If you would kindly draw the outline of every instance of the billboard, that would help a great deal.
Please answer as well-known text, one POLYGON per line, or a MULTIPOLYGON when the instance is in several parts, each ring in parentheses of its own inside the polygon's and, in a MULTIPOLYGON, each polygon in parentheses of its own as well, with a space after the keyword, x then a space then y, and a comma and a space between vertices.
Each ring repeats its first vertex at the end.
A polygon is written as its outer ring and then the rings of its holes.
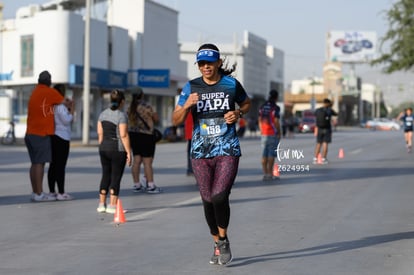
POLYGON ((332 31, 328 33, 327 41, 328 61, 334 62, 355 63, 361 63, 368 62, 374 58, 376 53, 377 43, 377 37, 376 32, 368 31, 332 31))

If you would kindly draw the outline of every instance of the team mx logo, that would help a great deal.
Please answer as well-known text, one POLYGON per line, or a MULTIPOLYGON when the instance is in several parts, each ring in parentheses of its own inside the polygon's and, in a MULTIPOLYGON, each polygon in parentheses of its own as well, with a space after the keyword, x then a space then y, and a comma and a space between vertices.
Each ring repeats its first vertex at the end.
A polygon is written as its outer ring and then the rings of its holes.
POLYGON ((288 148, 289 149, 280 148, 281 144, 280 141, 279 143, 276 150, 278 161, 280 162, 283 160, 287 160, 291 159, 295 160, 299 160, 304 158, 304 154, 303 150, 292 149, 288 148))

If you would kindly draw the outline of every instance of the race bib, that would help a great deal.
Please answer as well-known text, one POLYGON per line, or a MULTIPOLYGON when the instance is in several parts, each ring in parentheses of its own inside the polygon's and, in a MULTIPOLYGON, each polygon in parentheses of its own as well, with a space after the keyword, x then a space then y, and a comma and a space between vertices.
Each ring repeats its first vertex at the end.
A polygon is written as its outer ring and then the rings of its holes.
POLYGON ((413 126, 412 125, 413 120, 412 117, 406 117, 405 121, 405 125, 409 127, 413 126))
POLYGON ((220 136, 225 134, 227 130, 227 124, 224 119, 225 118, 210 118, 208 119, 200 119, 199 122, 200 128, 200 132, 201 136, 211 137, 220 136))

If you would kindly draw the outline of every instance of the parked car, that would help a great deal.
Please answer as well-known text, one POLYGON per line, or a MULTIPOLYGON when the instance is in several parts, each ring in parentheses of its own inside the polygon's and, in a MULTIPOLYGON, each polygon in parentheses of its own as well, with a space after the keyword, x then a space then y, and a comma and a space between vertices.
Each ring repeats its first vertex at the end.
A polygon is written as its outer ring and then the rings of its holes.
POLYGON ((298 131, 301 133, 313 133, 315 129, 316 125, 316 117, 312 116, 306 116, 302 118, 298 126, 298 131))
POLYGON ((365 125, 366 127, 367 128, 373 130, 400 130, 401 128, 401 126, 397 121, 388 119, 386 118, 375 118, 371 120, 368 120, 365 125))

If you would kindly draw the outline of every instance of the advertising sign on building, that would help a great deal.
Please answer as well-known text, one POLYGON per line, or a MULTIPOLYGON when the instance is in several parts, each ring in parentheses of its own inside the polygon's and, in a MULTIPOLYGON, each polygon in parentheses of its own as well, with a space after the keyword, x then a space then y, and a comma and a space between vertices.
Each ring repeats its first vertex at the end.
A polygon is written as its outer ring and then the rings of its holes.
POLYGON ((138 86, 148 88, 169 88, 170 82, 170 69, 133 69, 128 71, 128 84, 131 86, 138 86))
POLYGON ((138 86, 142 87, 157 88, 168 88, 170 83, 170 77, 169 70, 167 69, 138 69, 138 86))
MULTIPOLYGON (((99 87, 107 89, 125 88, 127 84, 127 73, 114 71, 110 70, 95 68, 90 68, 90 85, 99 87)), ((83 79, 84 67, 80 65, 71 64, 69 72, 70 73, 69 78, 69 83, 73 85, 83 85, 83 79)))
POLYGON ((327 40, 327 51, 328 61, 334 62, 355 63, 361 63, 368 62, 374 58, 376 53, 377 43, 377 37, 376 32, 368 31, 332 31, 328 33, 327 40))

